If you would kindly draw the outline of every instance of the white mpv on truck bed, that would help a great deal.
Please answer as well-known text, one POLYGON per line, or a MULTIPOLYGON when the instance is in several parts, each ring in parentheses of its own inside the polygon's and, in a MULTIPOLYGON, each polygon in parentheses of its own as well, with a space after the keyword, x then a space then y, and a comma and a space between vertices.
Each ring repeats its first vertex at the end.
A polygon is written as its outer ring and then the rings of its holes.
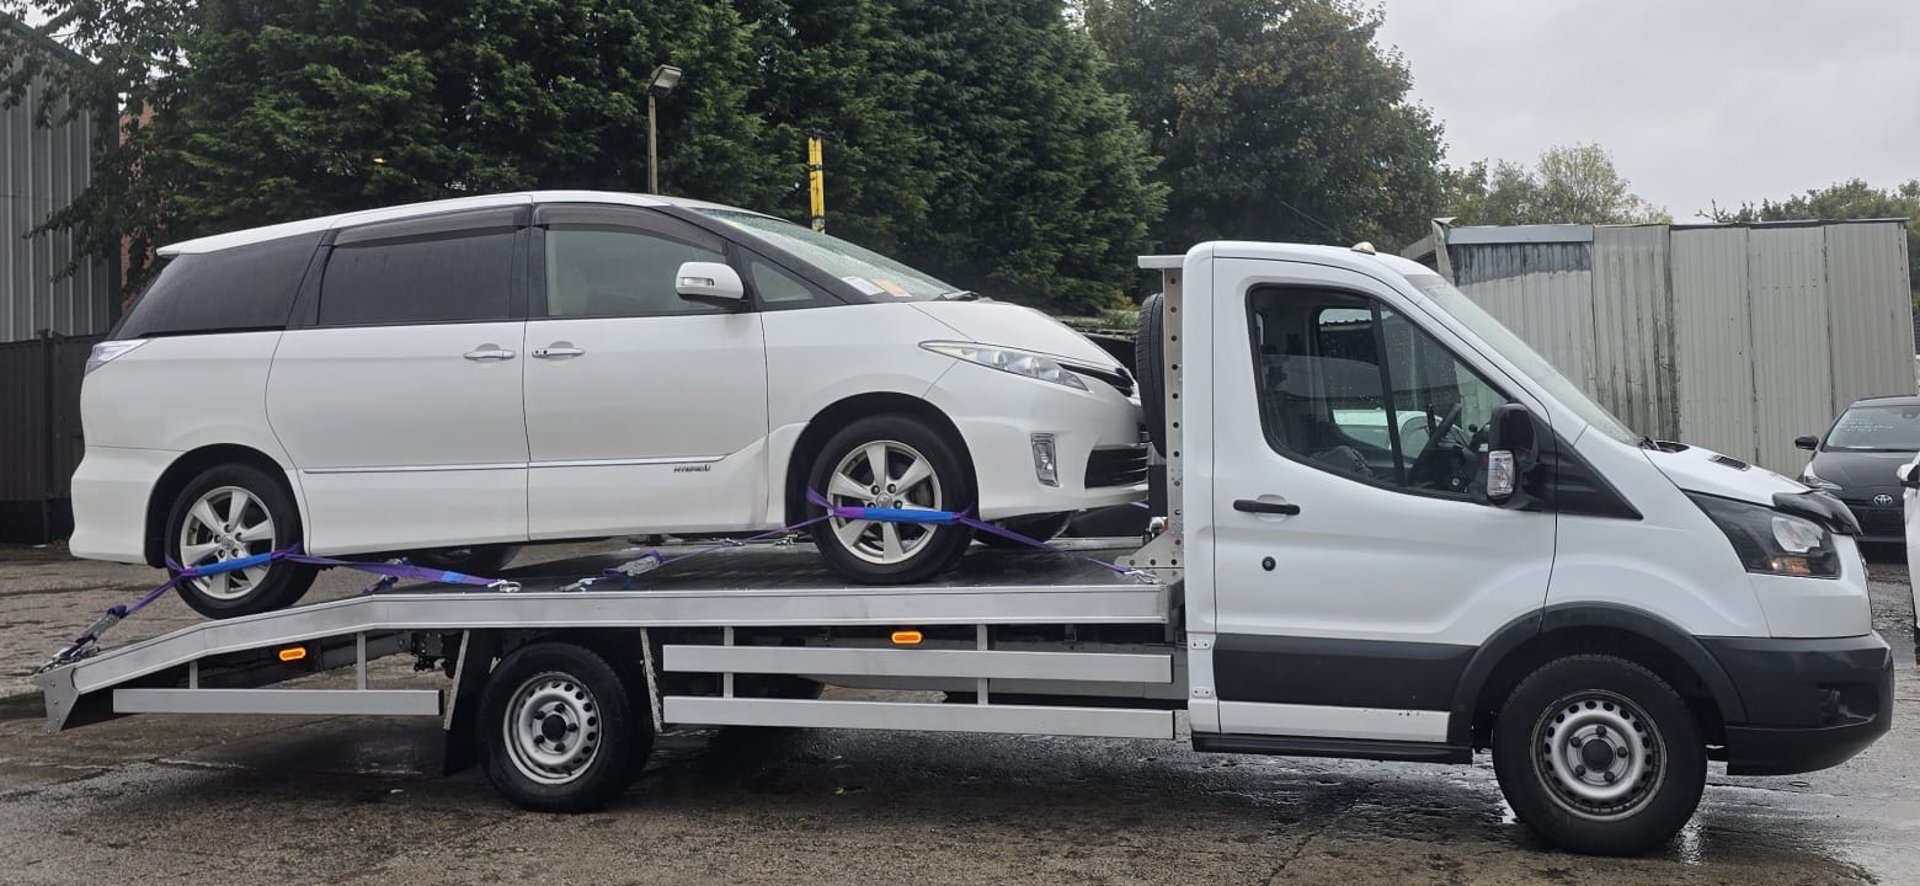
POLYGON ((1168 530, 1124 561, 1158 581, 986 556, 960 580, 913 587, 852 587, 796 569, 784 548, 732 552, 732 569, 648 572, 636 589, 559 592, 533 574, 519 593, 410 589, 211 623, 43 672, 51 729, 130 712, 444 715, 451 761, 481 761, 496 788, 527 809, 590 810, 626 788, 663 725, 748 725, 1037 733, 1173 739, 1184 716, 1199 750, 1460 763, 1489 748, 1502 790, 1520 819, 1559 845, 1586 852, 1641 852, 1673 837, 1697 808, 1711 758, 1735 774, 1785 774, 1839 765, 1888 731, 1893 713, 1891 652, 1872 626, 1855 522, 1838 500, 1731 457, 1635 435, 1444 281, 1419 265, 1364 250, 1223 241, 1142 263, 1161 272, 1165 292, 1143 308, 1145 358, 1137 365, 1153 438, 1167 461, 1168 530), (305 672, 405 649, 448 671, 451 691, 374 687, 346 690, 260 688, 305 672), (944 691, 946 702, 819 699, 818 684, 944 691))
MULTIPOLYGON (((811 515, 810 488, 838 505, 966 511, 1034 537, 1055 535, 1075 511, 1144 498, 1147 457, 1131 375, 1088 339, 1035 310, 981 298, 845 241, 757 213, 704 203, 600 192, 539 192, 444 201, 305 221, 207 238, 160 249, 170 262, 90 363, 81 398, 87 452, 73 480, 74 553, 83 557, 195 567, 301 544, 316 556, 409 552, 417 563, 485 576, 503 568, 518 543, 641 534, 769 531, 811 515)), ((920 582, 952 566, 971 541, 967 528, 834 520, 815 529, 823 556, 851 581, 920 582)), ((312 581, 311 567, 283 561, 186 583, 179 591, 202 614, 226 618, 294 603, 312 581)))

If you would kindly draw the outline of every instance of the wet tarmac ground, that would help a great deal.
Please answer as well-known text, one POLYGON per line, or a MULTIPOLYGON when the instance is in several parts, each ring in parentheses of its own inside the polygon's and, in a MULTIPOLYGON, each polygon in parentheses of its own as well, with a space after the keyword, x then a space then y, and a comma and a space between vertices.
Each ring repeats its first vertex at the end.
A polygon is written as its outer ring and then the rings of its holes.
MULTIPOLYGON (((1835 770, 1781 778, 1730 778, 1716 771, 1695 820, 1667 850, 1641 859, 1591 859, 1551 850, 1510 818, 1485 757, 1471 767, 1203 755, 1174 742, 768 730, 689 731, 665 736, 645 778, 606 812, 572 818, 519 812, 501 801, 476 771, 441 777, 438 720, 133 717, 45 737, 31 698, 0 703, 0 884, 53 883, 823 883, 1424 883, 1721 884, 1920 883, 1920 677, 1913 668, 1910 592, 1903 566, 1875 563, 1874 612, 1899 664, 1895 731, 1855 760, 1835 770)), ((104 605, 134 596, 152 573, 0 548, 0 694, 104 605)), ((121 643, 194 621, 172 597, 115 633, 121 643)), ((399 658, 374 669, 380 685, 428 685, 399 658)), ((357 578, 329 575, 319 596, 353 593, 357 578)))

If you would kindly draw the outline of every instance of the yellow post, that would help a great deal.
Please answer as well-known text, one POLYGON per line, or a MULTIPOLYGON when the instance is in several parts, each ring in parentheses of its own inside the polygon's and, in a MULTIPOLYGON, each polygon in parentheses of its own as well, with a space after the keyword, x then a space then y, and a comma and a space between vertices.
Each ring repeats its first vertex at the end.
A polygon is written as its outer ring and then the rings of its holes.
POLYGON ((811 228, 817 232, 825 232, 824 176, 822 140, 819 133, 810 131, 807 135, 811 228))

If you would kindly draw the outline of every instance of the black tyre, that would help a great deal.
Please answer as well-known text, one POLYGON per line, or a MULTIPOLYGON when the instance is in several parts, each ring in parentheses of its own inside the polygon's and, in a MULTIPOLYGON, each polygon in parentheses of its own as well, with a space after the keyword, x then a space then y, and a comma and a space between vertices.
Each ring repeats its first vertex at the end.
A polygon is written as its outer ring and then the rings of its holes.
MULTIPOLYGON (((996 521, 996 525, 1035 540, 1045 542, 1057 537, 1068 528, 1075 516, 1071 511, 1022 517, 996 521)), ((986 546, 1004 549, 1029 549, 1027 544, 986 532, 978 532, 975 538, 986 546)))
POLYGON ((412 552, 406 556, 412 564, 431 569, 458 572, 463 574, 485 578, 497 578, 520 552, 520 546, 502 544, 440 549, 412 552))
POLYGON ((479 744, 486 750, 486 775, 495 788, 516 806, 538 812, 575 813, 597 810, 627 788, 642 769, 654 741, 650 712, 635 707, 618 672, 596 652, 569 642, 543 641, 524 646, 505 657, 489 676, 479 706, 479 744))
POLYGON ((1684 826, 1699 804, 1706 773, 1705 747, 1687 703, 1660 677, 1631 661, 1604 655, 1577 655, 1550 662, 1520 682, 1499 712, 1493 735, 1494 764, 1501 789, 1520 820, 1554 844, 1575 852, 1605 855, 1638 855, 1664 844, 1684 826))
MULTIPOLYGON (((167 554, 177 564, 189 568, 268 553, 295 544, 303 539, 300 515, 292 496, 279 478, 248 464, 225 464, 205 470, 184 486, 170 507, 163 540, 167 554)), ((310 588, 318 569, 286 561, 276 561, 252 568, 188 579, 177 585, 177 592, 189 606, 206 617, 220 619, 272 611, 292 605, 310 588)))
POLYGON ((1135 374, 1150 441, 1164 455, 1167 450, 1168 433, 1165 396, 1167 392, 1164 331, 1165 321, 1164 294, 1156 293, 1143 301, 1138 316, 1135 341, 1135 374))
MULTIPOLYGON (((819 453, 809 475, 810 486, 838 506, 870 506, 913 509, 954 510, 973 506, 973 490, 957 447, 943 433, 910 416, 894 414, 861 418, 833 435, 819 453)), ((864 584, 904 584, 927 580, 955 564, 970 541, 971 531, 963 526, 833 520, 815 526, 811 534, 825 561, 846 579, 864 584)))

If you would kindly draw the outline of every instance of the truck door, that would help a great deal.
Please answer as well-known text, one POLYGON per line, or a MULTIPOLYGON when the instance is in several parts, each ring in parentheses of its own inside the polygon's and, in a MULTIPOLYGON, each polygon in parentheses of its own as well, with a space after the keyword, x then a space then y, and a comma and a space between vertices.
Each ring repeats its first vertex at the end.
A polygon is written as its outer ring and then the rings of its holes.
MULTIPOLYGON (((1551 512, 1505 509, 1485 501, 1482 453, 1493 408, 1511 400, 1545 412, 1405 294, 1376 278, 1352 271, 1295 262, 1217 258, 1214 296, 1204 312, 1188 316, 1211 327, 1212 468, 1210 504, 1216 625, 1210 661, 1221 733, 1404 744, 1444 742, 1456 684, 1475 649, 1503 625, 1543 605, 1553 556, 1556 520, 1551 512)), ((1209 725, 1196 713, 1196 733, 1209 725)))

